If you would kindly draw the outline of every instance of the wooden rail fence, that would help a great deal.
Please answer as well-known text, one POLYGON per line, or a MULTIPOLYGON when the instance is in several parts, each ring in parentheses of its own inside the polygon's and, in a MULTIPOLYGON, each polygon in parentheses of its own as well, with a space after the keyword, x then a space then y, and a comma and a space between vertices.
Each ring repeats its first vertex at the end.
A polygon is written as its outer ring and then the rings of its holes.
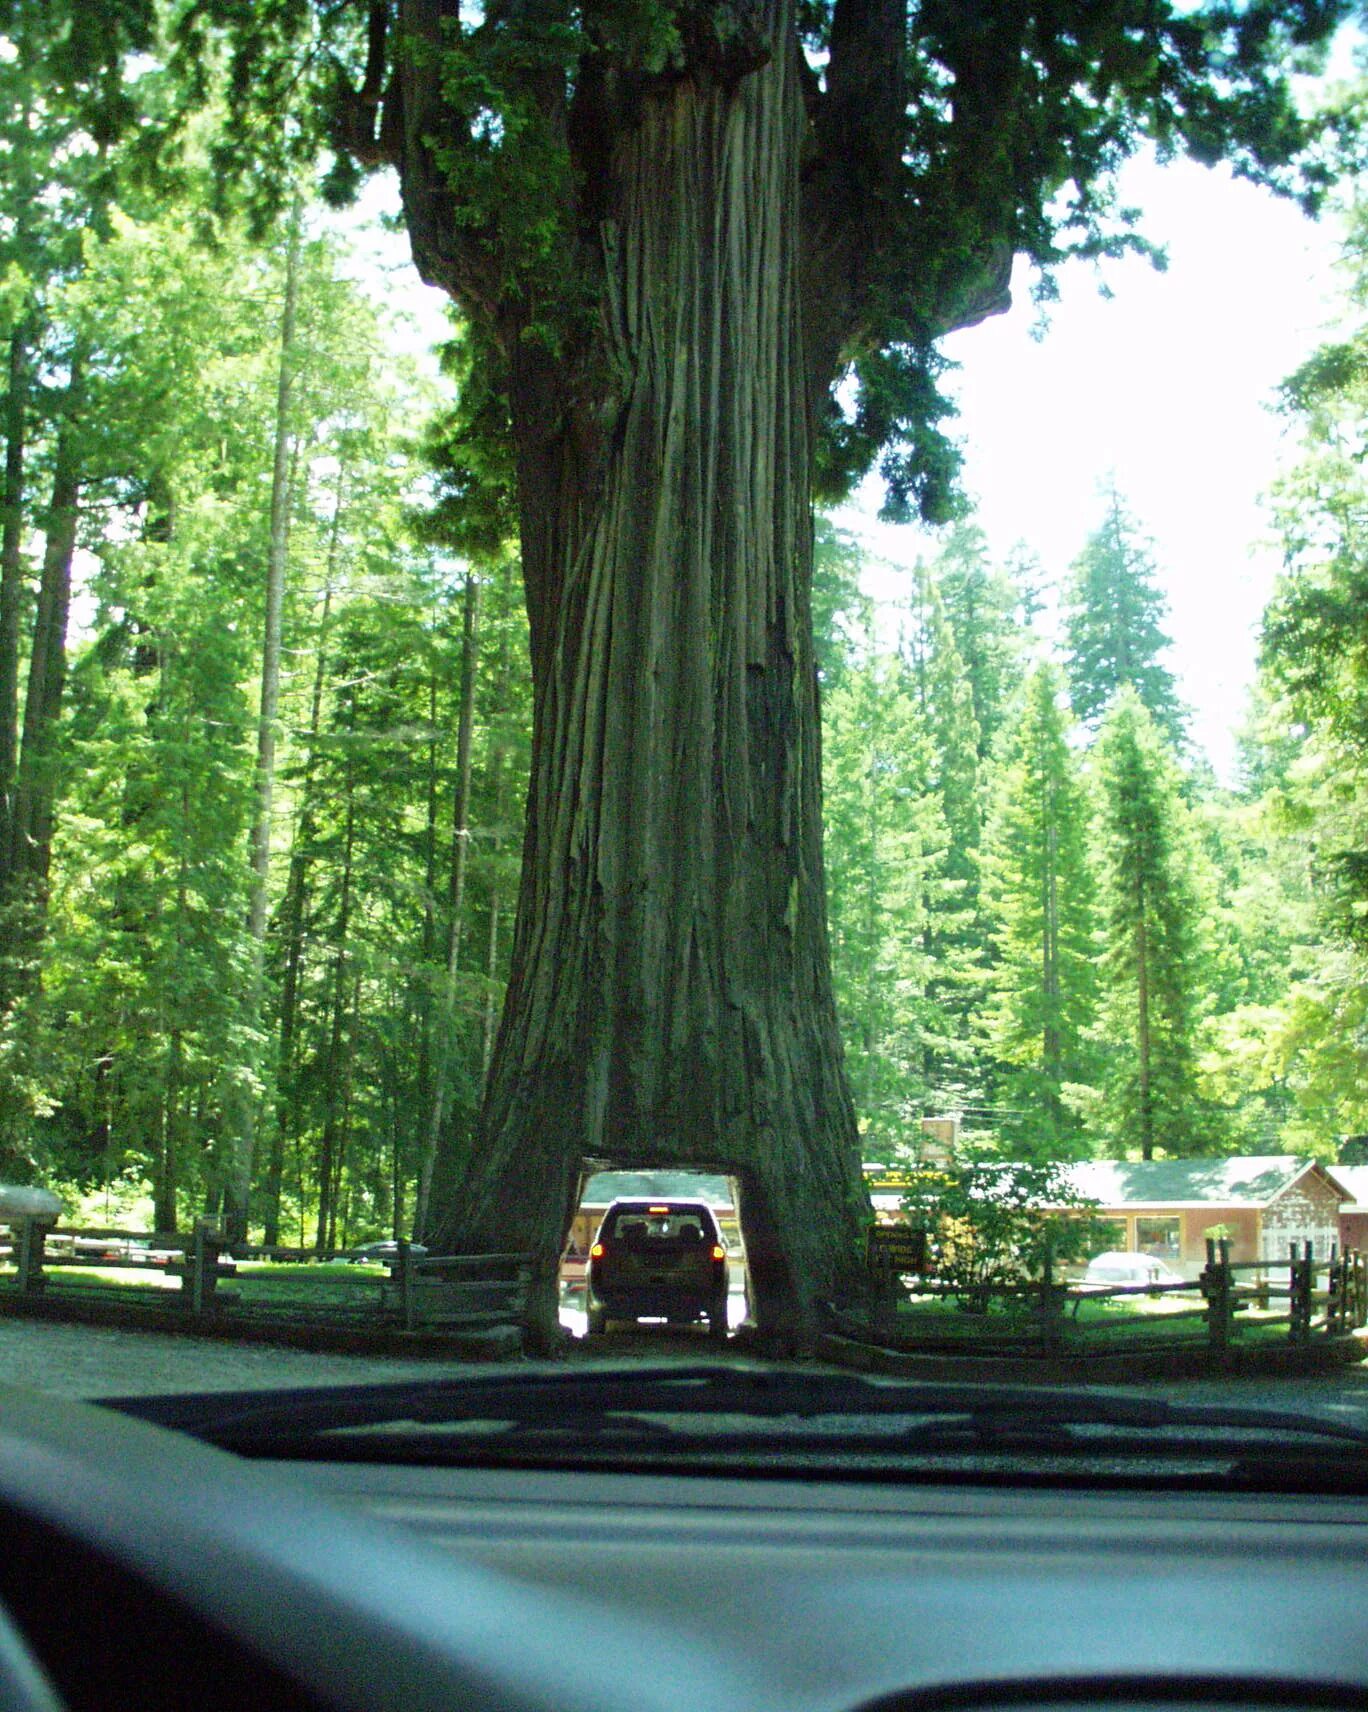
POLYGON ((518 1324, 524 1314, 530 1270, 524 1255, 434 1256, 401 1241, 393 1259, 382 1260, 389 1276, 340 1283, 330 1278, 326 1299, 319 1272, 251 1269, 248 1259, 301 1263, 350 1257, 343 1253, 323 1257, 302 1249, 230 1248, 219 1229, 203 1221, 190 1233, 138 1233, 106 1228, 64 1228, 39 1215, 0 1216, 0 1269, 10 1264, 13 1272, 0 1271, 0 1299, 60 1296, 92 1300, 97 1290, 62 1277, 65 1270, 86 1269, 157 1272, 180 1281, 174 1293, 162 1285, 139 1290, 111 1282, 103 1298, 135 1305, 174 1306, 193 1319, 223 1318, 382 1329, 465 1332, 518 1324), (222 1279, 233 1278, 236 1287, 228 1291, 220 1287, 222 1279))
POLYGON ((937 1333, 946 1323, 933 1311, 953 1302, 973 1312, 978 1329, 974 1346, 1034 1344, 1051 1352, 1204 1345, 1216 1362, 1224 1358, 1249 1326, 1284 1327, 1292 1346, 1308 1346, 1316 1336, 1342 1337, 1368 1324, 1368 1256, 1333 1245, 1328 1260, 1317 1260, 1310 1242, 1289 1245, 1287 1259, 1232 1263, 1227 1241, 1206 1241, 1206 1265, 1198 1276, 1178 1283, 1096 1286, 1061 1278, 1048 1255, 1040 1280, 968 1290, 927 1274, 925 1238, 903 1227, 873 1227, 867 1259, 879 1291, 870 1329, 877 1337, 911 1348, 963 1346, 967 1338, 937 1333), (1166 1299, 1182 1303, 1151 1313, 1079 1319, 1085 1303, 1144 1304, 1166 1299), (1130 1347, 1122 1344, 1127 1330, 1136 1335, 1130 1347))

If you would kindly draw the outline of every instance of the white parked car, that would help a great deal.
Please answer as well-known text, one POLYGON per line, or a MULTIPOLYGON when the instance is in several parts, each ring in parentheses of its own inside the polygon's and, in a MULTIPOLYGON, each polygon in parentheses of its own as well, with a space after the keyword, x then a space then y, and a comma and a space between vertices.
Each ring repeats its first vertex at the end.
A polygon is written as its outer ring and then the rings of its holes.
POLYGON ((1179 1284, 1187 1281, 1163 1259, 1142 1253, 1114 1251, 1098 1255, 1090 1261, 1082 1282, 1085 1287, 1098 1288, 1125 1286, 1135 1287, 1179 1284))

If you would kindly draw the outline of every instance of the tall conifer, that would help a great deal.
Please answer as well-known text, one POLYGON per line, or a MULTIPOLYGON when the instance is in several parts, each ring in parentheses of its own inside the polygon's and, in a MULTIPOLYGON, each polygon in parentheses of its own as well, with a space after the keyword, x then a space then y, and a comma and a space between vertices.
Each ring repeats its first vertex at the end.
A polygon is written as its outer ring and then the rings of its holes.
POLYGON ((1120 688, 1130 685, 1171 742, 1181 743, 1185 716, 1171 672, 1161 658, 1171 641, 1163 628, 1168 606, 1157 584, 1154 558, 1114 486, 1107 496, 1107 517, 1073 564, 1065 594, 1066 668, 1072 707, 1079 718, 1094 728, 1120 688))
POLYGON ((1010 1068, 1003 1090, 1021 1118, 1011 1127, 1033 1148, 1055 1157, 1080 1135, 1080 1119, 1069 1103, 1069 1088, 1088 1081, 1090 1047, 1086 1037, 1097 1001, 1094 885, 1087 852, 1088 802, 1067 737, 1068 716, 1058 670, 1042 664, 1028 678, 1021 714, 994 778, 990 816, 985 835, 982 895, 997 955, 991 974, 988 1032, 994 1051, 1010 1068))
POLYGON ((1199 855, 1187 828, 1178 772, 1160 731, 1133 688, 1125 688, 1106 717, 1096 746, 1101 790, 1101 841, 1105 938, 1103 1032, 1106 1048, 1106 1111, 1114 1144, 1152 1158, 1156 1147, 1171 1155, 1201 1151, 1206 1140, 1196 1085, 1196 1026, 1200 1015, 1202 932, 1192 871, 1199 855))

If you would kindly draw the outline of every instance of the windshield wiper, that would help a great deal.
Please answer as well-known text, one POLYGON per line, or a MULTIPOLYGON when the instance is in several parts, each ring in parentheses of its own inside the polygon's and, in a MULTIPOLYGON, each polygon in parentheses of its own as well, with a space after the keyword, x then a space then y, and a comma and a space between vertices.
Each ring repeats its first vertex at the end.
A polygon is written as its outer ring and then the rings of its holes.
POLYGON ((322 1389, 110 1399, 105 1405, 248 1456, 440 1461, 514 1460, 552 1465, 723 1465, 860 1466, 1031 1457, 1200 1465, 1262 1485, 1323 1481, 1336 1463, 1334 1483, 1368 1484, 1368 1428, 1291 1411, 1194 1403, 1078 1388, 929 1383, 818 1371, 738 1366, 644 1366, 637 1367, 500 1370, 452 1378, 322 1389))

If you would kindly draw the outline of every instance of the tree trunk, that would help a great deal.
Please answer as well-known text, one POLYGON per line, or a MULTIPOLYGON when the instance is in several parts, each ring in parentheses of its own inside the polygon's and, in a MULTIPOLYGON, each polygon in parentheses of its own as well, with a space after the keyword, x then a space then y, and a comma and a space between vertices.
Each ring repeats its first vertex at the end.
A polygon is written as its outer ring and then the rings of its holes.
POLYGON ((489 915, 485 957, 485 987, 481 1032, 480 1082, 482 1090, 487 1083, 495 1039, 498 1011, 495 995, 495 986, 499 964, 500 918, 503 901, 499 877, 499 862, 503 833, 510 811, 509 799, 508 760, 504 744, 500 741, 495 744, 491 765, 494 775, 492 795, 494 819, 490 844, 491 878, 488 907, 489 915))
POLYGON ((343 1047, 347 1002, 348 940, 352 899, 355 811, 350 749, 346 772, 346 809, 341 883, 334 968, 332 1015, 325 1075, 325 1116, 320 1147, 317 1252, 335 1246, 337 1222, 337 1194, 341 1179, 342 1149, 345 1137, 341 1092, 350 1082, 349 1072, 344 1068, 343 1047))
POLYGON ((451 864, 448 897, 448 930, 446 972, 436 1038, 432 1105, 419 1178, 413 1226, 420 1239, 427 1226, 432 1180, 444 1139, 452 1145, 445 1133, 455 1045, 456 992, 464 923, 464 900, 469 840, 469 804, 471 777, 471 747, 474 717, 475 664, 479 614, 479 583, 473 572, 467 575, 464 596, 461 682, 451 864))
POLYGON ((783 1339, 806 1339, 828 1301, 862 1292, 861 1235, 869 1216, 830 983, 821 848, 819 723, 809 604, 812 563, 810 378, 805 361, 796 211, 804 115, 786 12, 771 63, 734 83, 684 79, 644 98, 636 125, 619 134, 603 232, 605 358, 618 392, 568 432, 552 431, 541 351, 515 349, 512 387, 535 696, 530 795, 512 973, 476 1150, 435 1240, 458 1251, 521 1250, 532 1256, 529 1331, 554 1342, 557 1266, 586 1162, 719 1170, 735 1177, 760 1324, 783 1339))
POLYGON ((18 758, 19 731, 18 718, 19 643, 24 584, 24 568, 22 552, 29 368, 24 329, 15 328, 9 340, 5 420, 6 448, 2 524, 0 528, 0 898, 5 894, 12 838, 11 822, 18 758))
POLYGON ((336 1163, 336 1187, 333 1200, 335 1210, 340 1203, 342 1210, 341 1230, 334 1228, 332 1246, 336 1249, 345 1249, 350 1245, 353 1226, 352 1208, 355 1191, 355 1175, 350 1168, 351 1143, 353 1130, 353 1101, 355 1054, 359 1023, 361 976, 358 971, 353 980, 351 1001, 346 1024, 346 1049, 342 1059, 342 1087, 341 1134, 336 1163), (345 1199, 341 1194, 345 1182, 345 1199))
MULTIPOLYGON (((296 196, 290 215, 280 341, 272 483, 256 775, 256 802, 251 849, 252 888, 248 922, 252 951, 246 1007, 251 1028, 259 1022, 263 993, 276 740, 285 575, 290 514, 290 405, 295 366, 295 332, 302 225, 302 199, 296 196)), ((242 1083, 234 1089, 232 1101, 232 1156, 224 1188, 224 1230, 230 1241, 246 1240, 256 1121, 255 1098, 242 1083)))
MULTIPOLYGON (((178 1019, 169 1026, 162 1102, 161 1148, 156 1164, 154 1184, 154 1228, 159 1231, 177 1230, 177 1201, 180 1161, 183 1151, 180 1116, 183 1097, 183 1031, 178 1019)), ((182 961, 188 918, 188 839, 191 811, 189 782, 183 779, 180 795, 181 836, 176 887, 173 969, 177 978, 172 1004, 180 1005, 182 961)))
POLYGON ((481 1043, 481 1084, 486 1083, 492 1058, 498 1012, 494 990, 499 954, 499 921, 502 904, 497 878, 491 885, 485 963, 486 989, 482 1018, 481 1043))
POLYGON ((1142 879, 1137 884, 1137 915, 1135 935, 1137 1016, 1136 1027, 1139 1073, 1139 1124, 1142 1158, 1149 1161, 1153 1156, 1154 1134, 1151 1076, 1151 1037, 1149 1007, 1149 976, 1147 921, 1147 901, 1142 879))
POLYGON ((337 501, 330 536, 303 777, 299 789, 300 806, 295 825, 285 897, 281 913, 283 952, 276 1081, 276 1115, 263 1192, 263 1243, 271 1247, 280 1241, 280 1207, 283 1184, 286 1138, 297 1121, 294 1051, 299 991, 304 959, 304 929, 307 912, 310 850, 313 834, 314 780, 327 660, 327 649, 342 506, 344 471, 339 472, 337 501))
POLYGON ((182 1138, 181 1110, 183 1095, 183 1046, 180 1028, 173 1028, 168 1042, 163 1101, 163 1118, 160 1150, 156 1161, 153 1200, 153 1224, 156 1231, 171 1232, 178 1228, 177 1197, 182 1138))
MULTIPOLYGON (((412 1096, 406 1129, 411 1139, 410 1157, 417 1162, 420 1181, 430 1123, 433 1092, 432 1058, 438 1005, 433 981, 437 941, 436 885, 439 802, 437 754, 438 686, 437 654, 434 650, 428 678, 428 716, 430 733, 426 758, 423 919, 420 955, 421 980, 417 984, 411 1009, 416 1013, 418 1044, 412 1096)), ((415 1226, 411 1233, 414 1240, 421 1240, 421 1233, 415 1226)), ((415 1187, 415 1217, 421 1199, 415 1187)))
POLYGON ((11 883, 29 883, 41 917, 49 867, 55 814, 58 759, 57 731, 66 679, 66 643, 81 480, 76 440, 80 398, 83 382, 83 354, 78 350, 72 360, 65 410, 55 455, 52 494, 45 530, 45 544, 25 698, 23 732, 13 804, 9 866, 11 883))
MULTIPOLYGON (((1043 922, 1043 988, 1045 1011, 1042 1045, 1042 1059, 1047 1085, 1045 1096, 1054 1140, 1058 1141, 1063 1118, 1061 1091, 1063 1079, 1061 1016, 1062 997, 1059 969, 1058 846, 1058 809, 1054 781, 1046 773, 1043 807, 1045 826, 1042 912, 1043 922)), ((1047 755, 1041 764, 1047 769, 1052 765, 1047 755)))

